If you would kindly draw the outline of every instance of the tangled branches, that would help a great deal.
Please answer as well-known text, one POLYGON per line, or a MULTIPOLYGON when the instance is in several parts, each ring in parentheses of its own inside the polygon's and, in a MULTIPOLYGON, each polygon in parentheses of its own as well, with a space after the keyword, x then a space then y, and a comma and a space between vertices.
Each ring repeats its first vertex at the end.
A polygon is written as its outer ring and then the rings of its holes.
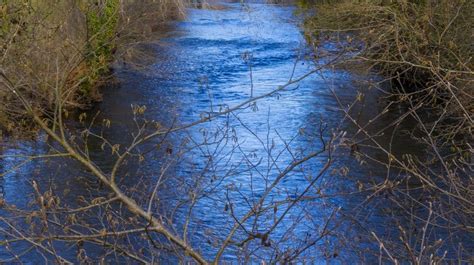
MULTIPOLYGON (((373 190, 389 191, 389 198, 397 210, 388 211, 390 215, 399 216, 404 213, 409 217, 403 221, 394 217, 394 227, 398 227, 399 241, 372 235, 380 244, 380 253, 396 264, 406 260, 414 264, 431 263, 442 263, 447 254, 439 249, 448 239, 462 245, 457 235, 472 235, 473 191, 472 143, 473 115, 473 83, 472 14, 474 6, 472 1, 352 1, 348 0, 314 4, 317 14, 307 19, 305 26, 309 40, 313 43, 318 53, 327 52, 328 44, 337 47, 330 52, 347 52, 339 66, 361 64, 379 75, 383 80, 366 83, 367 87, 378 87, 388 101, 387 105, 379 114, 367 121, 361 121, 353 103, 348 107, 340 102, 340 106, 347 118, 358 130, 354 137, 358 146, 366 146, 385 155, 385 159, 376 158, 368 151, 358 147, 355 151, 364 159, 376 161, 387 168, 387 177, 377 182, 373 190), (422 145, 426 152, 423 156, 414 154, 395 154, 392 148, 393 138, 402 133, 422 145), (400 117, 375 133, 368 130, 375 122, 400 109, 400 117), (400 131, 402 123, 412 123, 414 127, 408 133, 400 131), (392 135, 387 144, 381 139, 384 135, 392 135)), ((460 261, 464 253, 469 260, 469 251, 460 247, 457 251, 460 261)), ((366 94, 361 93, 355 101, 364 101, 366 94)))

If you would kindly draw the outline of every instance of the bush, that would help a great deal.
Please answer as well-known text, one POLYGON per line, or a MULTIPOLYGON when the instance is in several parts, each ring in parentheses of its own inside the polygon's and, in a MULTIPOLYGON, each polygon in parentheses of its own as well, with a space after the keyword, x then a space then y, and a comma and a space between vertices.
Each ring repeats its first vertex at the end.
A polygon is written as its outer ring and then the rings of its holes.
POLYGON ((7 0, 0 3, 1 23, 0 61, 2 77, 0 81, 0 127, 7 131, 19 130, 20 124, 31 124, 25 117, 25 111, 18 99, 7 87, 16 87, 34 109, 54 113, 56 106, 60 105, 64 108, 70 109, 87 107, 91 102, 101 99, 97 88, 109 72, 109 67, 114 58, 114 52, 119 48, 126 50, 125 46, 142 41, 146 38, 144 33, 137 30, 182 16, 184 12, 184 1, 158 0, 141 1, 97 0, 68 0, 55 2, 53 6, 51 1, 7 0))
MULTIPOLYGON (((356 115, 350 113, 351 107, 340 106, 346 117, 360 130, 354 135, 367 137, 367 144, 374 149, 367 152, 355 150, 356 154, 369 159, 374 150, 388 156, 387 162, 381 162, 387 169, 386 183, 401 180, 390 188, 395 206, 387 212, 396 218, 392 225, 400 229, 400 238, 390 237, 383 239, 373 236, 395 265, 401 260, 413 264, 436 264, 446 262, 442 253, 451 252, 452 244, 463 246, 466 242, 460 241, 458 235, 473 235, 469 220, 473 220, 472 193, 473 118, 474 108, 472 27, 473 23, 474 1, 454 0, 368 0, 364 1, 348 0, 331 1, 302 1, 302 7, 314 8, 305 22, 307 40, 314 44, 317 55, 341 58, 339 65, 355 64, 366 66, 384 79, 380 82, 368 85, 382 87, 390 85, 386 91, 392 101, 373 119, 364 124, 356 115), (379 135, 400 133, 397 126, 408 118, 416 127, 405 137, 412 137, 415 143, 423 144, 423 155, 396 155, 392 150, 392 141, 388 144, 376 139, 379 135), (393 105, 397 105, 398 110, 405 111, 396 117, 390 116, 391 125, 373 135, 367 128, 375 121, 393 110, 393 105), (414 233, 407 237, 407 231, 427 231, 428 227, 443 236, 429 239, 414 233), (405 209, 410 219, 414 216, 427 225, 420 230, 420 224, 412 223, 397 219, 405 209), (406 190, 402 183, 417 183, 421 184, 416 192, 406 190), (426 210, 413 215, 419 208, 413 205, 421 205, 426 210), (429 255, 425 250, 430 248, 438 254, 429 255), (400 169, 399 175, 391 173, 400 169)), ((469 250, 459 247, 459 254, 447 254, 449 259, 459 259, 459 263, 466 263, 471 256, 469 250)))
MULTIPOLYGON (((340 0, 338 1, 315 1, 316 14, 306 21, 307 34, 316 46, 328 41, 337 41, 343 49, 351 54, 350 59, 369 63, 370 67, 391 80, 399 99, 419 102, 434 109, 439 115, 447 110, 450 121, 457 120, 451 129, 460 124, 464 124, 462 133, 469 133, 474 108, 473 93, 473 56, 472 33, 474 2, 462 0, 411 0, 382 1, 370 0, 366 1, 340 0)), ((451 130, 446 136, 450 139, 458 135, 459 130, 451 130)))

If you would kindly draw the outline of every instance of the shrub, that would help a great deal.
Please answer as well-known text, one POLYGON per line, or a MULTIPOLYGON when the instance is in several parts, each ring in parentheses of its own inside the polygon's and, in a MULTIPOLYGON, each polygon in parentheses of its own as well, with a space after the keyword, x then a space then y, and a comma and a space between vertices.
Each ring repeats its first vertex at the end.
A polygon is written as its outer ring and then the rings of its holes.
POLYGON ((118 24, 119 0, 107 0, 100 4, 88 6, 84 12, 86 16, 87 40, 85 51, 85 63, 88 70, 84 72, 85 76, 81 77, 82 80, 80 92, 86 95, 91 95, 93 89, 98 80, 108 72, 108 67, 113 54, 115 43, 115 36, 118 24))
POLYGON ((17 129, 19 124, 30 124, 27 120, 19 122, 25 118, 24 110, 17 97, 7 89, 7 83, 20 90, 33 109, 55 112, 54 108, 59 105, 63 108, 83 108, 99 98, 98 87, 109 72, 109 67, 114 58, 114 52, 119 48, 126 50, 125 46, 145 40, 146 34, 137 30, 182 16, 184 12, 184 1, 159 0, 137 1, 101 0, 74 0, 56 1, 53 6, 51 1, 5 0, 0 4, 1 24, 0 62, 2 77, 0 81, 0 128, 9 131, 17 129))
MULTIPOLYGON (((469 133, 472 125, 472 116, 474 109, 473 92, 473 56, 472 33, 474 1, 458 0, 405 0, 385 1, 369 0, 365 1, 345 0, 337 1, 315 1, 316 13, 306 21, 307 34, 317 46, 327 41, 337 41, 344 50, 351 52, 350 60, 369 62, 369 66, 391 80, 399 99, 419 102, 432 108, 437 115, 447 112, 451 123, 454 119, 456 124, 441 134, 451 139, 461 131, 455 128, 462 124, 462 133, 469 133)), ((303 1, 307 7, 309 1, 303 1)))

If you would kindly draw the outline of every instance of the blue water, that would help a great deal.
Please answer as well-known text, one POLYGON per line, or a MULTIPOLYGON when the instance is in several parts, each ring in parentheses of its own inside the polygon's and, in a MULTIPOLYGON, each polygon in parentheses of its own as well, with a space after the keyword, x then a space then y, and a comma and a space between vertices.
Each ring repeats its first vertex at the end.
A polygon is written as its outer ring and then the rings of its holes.
MULTIPOLYGON (((219 244, 236 223, 234 218, 241 218, 248 213, 280 173, 293 162, 323 147, 322 141, 345 132, 349 140, 358 140, 349 136, 358 130, 345 120, 332 90, 345 106, 353 101, 359 91, 366 94, 365 100, 356 107, 361 123, 376 116, 384 107, 376 90, 365 86, 363 82, 374 77, 367 74, 335 68, 319 71, 273 96, 207 122, 153 141, 140 147, 139 152, 147 151, 143 162, 131 161, 122 171, 121 184, 138 201, 145 205, 157 179, 164 180, 159 190, 160 201, 155 203, 153 209, 171 223, 170 227, 181 234, 189 216, 188 239, 209 260, 216 255, 219 244), (197 203, 191 203, 195 194, 199 199, 197 203), (326 128, 320 138, 320 126, 326 128), (152 149, 159 142, 161 147, 152 149)), ((306 74, 319 66, 304 38, 293 6, 258 4, 223 3, 224 10, 189 9, 188 18, 170 26, 165 37, 146 45, 156 58, 151 65, 139 69, 117 62, 115 73, 118 83, 103 90, 105 100, 88 113, 89 118, 99 111, 98 121, 104 118, 112 120, 112 127, 102 133, 110 142, 124 144, 130 141, 136 128, 130 105, 147 105, 145 119, 157 121, 164 127, 178 127, 197 120, 206 115, 227 109, 254 96, 262 95, 306 74)), ((383 236, 393 233, 380 211, 387 205, 384 197, 369 205, 363 204, 366 194, 357 192, 357 180, 366 183, 386 178, 386 169, 371 160, 363 165, 352 155, 348 146, 340 145, 333 153, 334 161, 306 195, 304 202, 290 210, 282 223, 268 236, 272 246, 262 246, 260 238, 244 246, 231 245, 224 253, 223 259, 233 263, 251 253, 249 262, 272 261, 284 250, 288 253, 318 238, 330 215, 339 208, 329 223, 330 234, 310 246, 300 257, 310 263, 342 263, 358 259, 357 251, 378 246, 366 244, 367 232, 344 216, 350 213, 360 217, 360 222, 383 236)), ((6 201, 27 209, 32 196, 31 181, 36 180, 45 191, 50 185, 56 194, 64 194, 63 203, 72 206, 82 205, 77 199, 80 195, 90 200, 106 192, 78 164, 65 159, 55 159, 47 164, 37 161, 28 163, 3 178, 6 201)), ((273 206, 271 211, 244 222, 233 238, 234 243, 244 241, 250 232, 260 233, 271 227, 291 200, 296 198, 321 171, 328 158, 327 151, 297 167, 280 181, 264 200, 264 206, 273 206), (275 202, 281 202, 277 208, 273 209, 275 202)), ((2 168, 12 168, 22 158, 6 156, 17 154, 45 153, 55 144, 45 141, 22 141, 3 149, 2 168)), ((396 154, 423 153, 418 146, 400 133, 392 139, 390 134, 379 136, 379 142, 387 145, 391 140, 396 154)), ((101 141, 90 140, 89 147, 91 158, 106 172, 110 170, 113 160, 109 150, 101 151, 101 141)), ((384 127, 397 117, 397 112, 383 117, 367 129, 374 131, 384 127)), ((133 238, 135 250, 143 246, 148 246, 145 256, 149 258, 160 253, 138 238, 133 238)), ((58 244, 57 249, 74 261, 76 247, 58 244)), ((86 244, 87 255, 93 259, 106 253, 100 248, 86 244)), ((87 222, 100 227, 103 215, 94 211, 94 216, 84 218, 87 222)), ((178 261, 167 252, 156 257, 166 264, 178 261)), ((24 261, 41 262, 43 257, 32 251, 24 261)), ((367 148, 366 152, 383 161, 386 157, 367 148)), ((368 252, 361 256, 370 260, 374 257, 368 252)), ((410 128, 410 124, 402 124, 401 129, 410 128)), ((109 255, 109 262, 119 262, 109 255)), ((70 125, 80 131, 81 125, 70 125)), ((16 246, 25 249, 26 244, 16 246)))

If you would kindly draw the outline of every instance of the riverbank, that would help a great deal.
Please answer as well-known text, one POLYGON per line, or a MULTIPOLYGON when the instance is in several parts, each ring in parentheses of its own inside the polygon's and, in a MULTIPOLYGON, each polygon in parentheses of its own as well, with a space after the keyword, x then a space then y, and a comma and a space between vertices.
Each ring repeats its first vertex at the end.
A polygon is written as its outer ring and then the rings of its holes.
POLYGON ((347 54, 342 64, 350 62, 363 62, 373 71, 379 74, 392 86, 393 99, 400 103, 415 106, 421 104, 435 116, 432 120, 423 120, 428 125, 434 125, 433 122, 444 125, 439 134, 440 141, 450 142, 463 135, 471 134, 474 112, 474 66, 471 28, 473 23, 474 2, 461 0, 451 1, 364 1, 328 1, 319 2, 311 0, 300 3, 307 9, 317 10, 305 22, 306 35, 314 46, 322 46, 328 43, 333 43, 340 53, 347 54))
POLYGON ((129 1, 109 0, 99 2, 86 0, 78 1, 66 0, 52 5, 47 1, 5 1, 0 6, 2 17, 1 39, 2 39, 0 60, 2 76, 0 87, 0 131, 11 133, 20 133, 32 128, 31 117, 27 112, 22 101, 26 101, 37 113, 56 115, 59 107, 64 113, 71 110, 87 108, 90 104, 101 100, 101 94, 98 88, 109 78, 110 68, 112 62, 133 50, 133 46, 155 35, 162 25, 171 20, 183 18, 185 14, 185 2, 165 0, 155 1, 129 1))

